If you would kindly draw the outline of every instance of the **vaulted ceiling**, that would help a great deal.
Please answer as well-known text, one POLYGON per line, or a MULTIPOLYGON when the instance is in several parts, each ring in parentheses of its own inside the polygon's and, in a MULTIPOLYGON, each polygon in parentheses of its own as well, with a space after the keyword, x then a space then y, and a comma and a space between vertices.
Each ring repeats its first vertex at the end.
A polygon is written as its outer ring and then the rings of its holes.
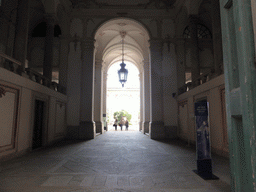
POLYGON ((138 66, 144 59, 147 59, 148 51, 148 45, 149 36, 147 32, 142 25, 132 20, 126 19, 115 19, 106 23, 100 27, 95 36, 96 42, 96 46, 97 50, 96 59, 102 59, 107 65, 112 64, 116 62, 120 62, 122 58, 122 38, 120 32, 125 32, 124 43, 124 59, 133 63, 138 66))

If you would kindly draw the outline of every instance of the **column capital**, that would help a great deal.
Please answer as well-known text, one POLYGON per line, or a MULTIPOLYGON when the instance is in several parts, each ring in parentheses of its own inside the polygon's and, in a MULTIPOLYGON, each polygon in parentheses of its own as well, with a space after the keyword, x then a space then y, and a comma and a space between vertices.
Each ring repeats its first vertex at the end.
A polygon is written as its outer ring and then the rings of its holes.
POLYGON ((95 60, 95 67, 98 68, 102 68, 102 62, 104 61, 100 60, 95 60))

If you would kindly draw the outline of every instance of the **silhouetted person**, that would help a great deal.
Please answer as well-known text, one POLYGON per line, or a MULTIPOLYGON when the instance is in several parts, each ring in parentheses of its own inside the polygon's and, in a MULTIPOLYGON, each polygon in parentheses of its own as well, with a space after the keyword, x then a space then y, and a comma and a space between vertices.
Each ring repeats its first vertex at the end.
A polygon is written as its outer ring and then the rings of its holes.
POLYGON ((115 127, 115 131, 117 131, 117 127, 118 121, 116 117, 113 125, 115 127))
POLYGON ((126 129, 128 132, 129 123, 127 119, 125 122, 126 129))
POLYGON ((121 121, 120 121, 119 125, 120 127, 121 132, 122 131, 122 127, 123 125, 121 121))

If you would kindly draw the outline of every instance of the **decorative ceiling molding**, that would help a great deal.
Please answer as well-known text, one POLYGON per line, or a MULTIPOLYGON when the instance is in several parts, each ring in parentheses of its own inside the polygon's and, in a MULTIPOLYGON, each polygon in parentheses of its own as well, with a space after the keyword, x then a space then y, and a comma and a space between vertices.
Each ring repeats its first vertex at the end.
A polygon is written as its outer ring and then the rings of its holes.
POLYGON ((73 8, 82 9, 88 9, 93 7, 100 8, 142 8, 146 9, 151 8, 162 9, 166 9, 166 11, 170 11, 168 10, 174 8, 174 3, 175 5, 176 0, 148 0, 145 4, 145 1, 140 2, 142 3, 136 3, 140 1, 137 1, 135 4, 133 1, 127 0, 127 3, 120 4, 118 0, 114 3, 113 0, 112 1, 105 2, 107 1, 93 0, 71 0, 73 7, 73 8))
POLYGON ((122 39, 124 39, 127 33, 125 32, 127 31, 120 31, 120 36, 121 34, 122 39))

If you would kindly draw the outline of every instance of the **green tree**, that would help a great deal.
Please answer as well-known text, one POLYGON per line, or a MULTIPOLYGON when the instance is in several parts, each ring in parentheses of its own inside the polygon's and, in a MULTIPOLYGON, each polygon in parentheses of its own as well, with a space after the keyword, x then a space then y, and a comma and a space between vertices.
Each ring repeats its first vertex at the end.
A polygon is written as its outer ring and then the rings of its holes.
POLYGON ((133 116, 126 111, 124 110, 120 110, 122 111, 118 111, 114 112, 114 118, 117 118, 119 123, 122 117, 126 117, 129 123, 132 117, 133 116))

